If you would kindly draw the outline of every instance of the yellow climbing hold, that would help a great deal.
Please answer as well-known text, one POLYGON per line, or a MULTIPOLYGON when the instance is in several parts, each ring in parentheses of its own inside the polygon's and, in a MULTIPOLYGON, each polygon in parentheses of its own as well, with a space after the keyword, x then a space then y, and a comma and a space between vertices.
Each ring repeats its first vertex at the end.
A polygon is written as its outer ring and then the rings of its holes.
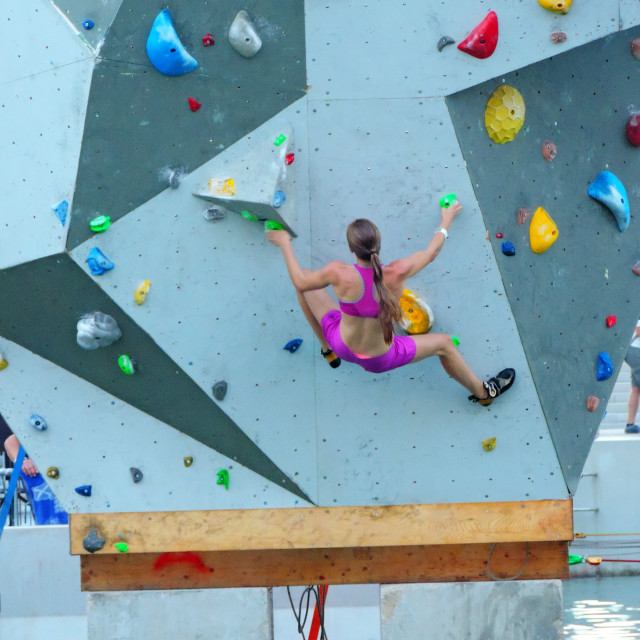
POLYGON ((567 14, 569 11, 573 0, 538 0, 539 4, 544 8, 555 13, 562 14, 567 14))
POLYGON ((424 301, 411 291, 405 289, 399 301, 399 304, 402 314, 401 326, 407 333, 412 335, 428 333, 433 325, 433 313, 430 307, 424 301))
POLYGON ((531 248, 534 252, 539 254, 545 252, 557 239, 559 234, 558 229, 554 221, 548 214, 544 208, 538 206, 532 218, 529 231, 531 248))
POLYGON ((226 179, 210 178, 209 183, 209 192, 227 196, 235 196, 235 184, 233 178, 226 179))
POLYGON ((5 369, 8 365, 9 364, 5 357, 1 352, 0 354, 0 370, 1 370, 5 369))
POLYGON ((485 114, 485 124, 489 137, 498 144, 503 144, 514 139, 523 124, 525 117, 525 104, 522 96, 517 89, 508 85, 502 85, 493 92, 487 103, 485 114))
POLYGON ((148 280, 143 280, 138 286, 135 291, 134 296, 134 300, 137 305, 142 305, 145 300, 150 287, 151 282, 148 280))
POLYGON ((59 470, 57 467, 49 467, 47 470, 47 476, 53 479, 58 479, 60 475, 59 470))
POLYGON ((497 441, 496 437, 492 437, 482 442, 483 449, 486 451, 491 451, 495 448, 497 441))

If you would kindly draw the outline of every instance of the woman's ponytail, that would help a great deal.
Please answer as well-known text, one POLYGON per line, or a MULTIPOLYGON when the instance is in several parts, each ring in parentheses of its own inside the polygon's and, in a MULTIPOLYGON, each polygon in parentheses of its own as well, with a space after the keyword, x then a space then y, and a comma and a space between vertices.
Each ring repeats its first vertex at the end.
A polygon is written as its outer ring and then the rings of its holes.
POLYGON ((378 317, 383 331, 383 336, 386 344, 391 344, 393 340, 393 321, 399 322, 401 319, 401 312, 398 299, 387 287, 384 283, 381 263, 377 252, 371 253, 371 262, 373 269, 373 277, 375 288, 378 294, 379 302, 379 313, 378 317))

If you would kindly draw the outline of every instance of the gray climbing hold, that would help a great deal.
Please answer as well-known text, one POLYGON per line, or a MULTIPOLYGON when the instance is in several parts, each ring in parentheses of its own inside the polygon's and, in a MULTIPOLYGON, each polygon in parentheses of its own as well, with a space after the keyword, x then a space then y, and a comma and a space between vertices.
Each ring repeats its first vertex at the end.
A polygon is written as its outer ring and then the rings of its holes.
POLYGON ((437 44, 438 51, 442 51, 444 47, 448 45, 456 43, 455 42, 455 41, 452 37, 448 36, 442 36, 439 40, 437 44))
POLYGON ((113 317, 101 312, 98 311, 85 314, 81 317, 77 324, 77 341, 78 345, 87 350, 94 350, 99 348, 108 346, 119 339, 122 334, 116 321, 113 317))
POLYGON ((227 392, 227 388, 228 386, 226 380, 222 380, 215 383, 212 388, 212 392, 214 396, 218 401, 222 401, 225 397, 227 392))
POLYGON ((84 549, 90 553, 94 553, 102 549, 106 545, 106 540, 98 535, 98 531, 96 529, 92 529, 89 533, 83 540, 83 545, 84 549))
POLYGON ((132 467, 130 470, 134 483, 139 483, 143 478, 143 473, 137 468, 132 467))
POLYGON ((241 9, 234 19, 229 29, 229 33, 228 37, 231 45, 239 54, 246 58, 250 58, 256 55, 262 46, 262 41, 257 32, 256 28, 247 11, 241 9))
POLYGON ((180 169, 174 169, 170 172, 169 179, 169 185, 171 189, 178 189, 180 185, 181 180, 183 173, 180 169))
POLYGON ((217 221, 225 218, 225 212, 222 208, 218 207, 210 207, 203 211, 203 217, 208 221, 217 221))

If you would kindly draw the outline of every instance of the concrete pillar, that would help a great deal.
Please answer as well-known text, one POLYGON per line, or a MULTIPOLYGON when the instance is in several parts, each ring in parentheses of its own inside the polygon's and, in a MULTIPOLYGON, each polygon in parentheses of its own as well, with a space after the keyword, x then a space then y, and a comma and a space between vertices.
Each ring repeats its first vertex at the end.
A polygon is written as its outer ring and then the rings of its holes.
POLYGON ((221 589, 95 593, 89 594, 87 602, 88 626, 88 640, 141 640, 145 638, 156 640, 174 640, 178 637, 193 640, 228 640, 233 637, 245 640, 273 640, 271 592, 265 588, 221 589))
POLYGON ((486 640, 494 638, 516 638, 520 640, 562 640, 563 631, 562 585, 560 580, 542 580, 538 581, 519 581, 402 585, 381 585, 381 640, 405 640, 409 638, 447 640, 486 640))

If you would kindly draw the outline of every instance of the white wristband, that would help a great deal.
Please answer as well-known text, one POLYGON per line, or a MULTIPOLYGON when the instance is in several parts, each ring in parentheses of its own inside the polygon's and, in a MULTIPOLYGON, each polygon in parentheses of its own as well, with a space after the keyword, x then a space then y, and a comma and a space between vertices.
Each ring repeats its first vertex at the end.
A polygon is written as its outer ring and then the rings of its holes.
POLYGON ((448 234, 449 235, 447 230, 441 227, 437 229, 436 230, 434 233, 439 233, 439 232, 443 234, 446 240, 448 238, 448 234))

